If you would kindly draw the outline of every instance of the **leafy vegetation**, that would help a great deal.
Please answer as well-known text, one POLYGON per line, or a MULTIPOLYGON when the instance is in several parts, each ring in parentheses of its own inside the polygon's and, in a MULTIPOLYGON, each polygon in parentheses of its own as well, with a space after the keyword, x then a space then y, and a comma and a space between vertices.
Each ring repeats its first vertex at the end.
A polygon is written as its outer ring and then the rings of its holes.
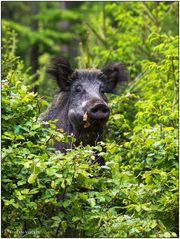
MULTIPOLYGON (((61 131, 57 132, 53 122, 47 122, 48 128, 43 126, 38 120, 39 114, 48 103, 42 96, 42 91, 38 94, 31 91, 32 85, 26 85, 32 81, 33 76, 20 57, 15 56, 20 44, 17 37, 18 28, 15 22, 3 21, 2 58, 2 225, 2 237, 154 237, 178 237, 178 66, 178 2, 159 2, 93 3, 87 2, 80 5, 82 14, 78 16, 80 21, 84 21, 83 29, 79 28, 82 23, 78 23, 76 27, 82 33, 87 31, 87 38, 83 39, 80 45, 80 52, 77 58, 79 67, 100 67, 108 60, 119 61, 126 63, 130 73, 130 80, 128 85, 121 90, 121 95, 109 95, 109 102, 111 109, 111 115, 106 128, 106 139, 94 147, 88 146, 84 147, 80 146, 70 150, 65 154, 53 148, 53 136, 58 140, 68 141, 71 137, 61 131), (105 159, 105 166, 101 166, 95 163, 94 149, 105 159)), ((47 24, 50 19, 59 20, 57 11, 52 11, 44 5, 44 9, 36 17, 47 24)), ((60 17, 74 20, 77 16, 77 9, 72 9, 60 17)), ((40 72, 38 80, 44 80, 44 68, 40 72)), ((43 37, 43 41, 47 41, 49 37, 43 37)), ((54 39, 50 33, 50 40, 54 39)), ((30 37, 32 32, 27 31, 30 37)))

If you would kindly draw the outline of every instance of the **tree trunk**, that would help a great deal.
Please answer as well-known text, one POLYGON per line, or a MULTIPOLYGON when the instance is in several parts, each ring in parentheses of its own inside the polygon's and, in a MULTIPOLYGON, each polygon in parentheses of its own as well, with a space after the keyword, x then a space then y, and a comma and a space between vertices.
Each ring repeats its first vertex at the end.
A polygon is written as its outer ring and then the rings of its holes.
MULTIPOLYGON (((73 59, 77 56, 78 52, 77 47, 78 42, 76 38, 75 39, 76 35, 75 33, 75 37, 69 42, 65 43, 61 43, 60 46, 60 50, 62 55, 65 56, 69 56, 67 57, 73 59)), ((79 5, 77 6, 81 5, 76 2, 70 1, 61 1, 60 4, 60 9, 63 10, 71 9, 73 7, 79 5)), ((61 20, 59 24, 60 28, 61 29, 65 31, 69 31, 69 28, 71 23, 67 20, 61 20)))
MULTIPOLYGON (((36 42, 35 43, 31 45, 30 50, 30 63, 32 70, 32 74, 36 74, 32 81, 33 86, 32 90, 35 92, 39 91, 38 90, 38 86, 36 85, 34 85, 38 79, 37 71, 39 68, 39 64, 38 60, 39 56, 39 44, 40 43, 36 42)), ((39 3, 37 2, 32 2, 31 5, 31 13, 33 17, 38 13, 39 7, 39 3)), ((32 19, 31 25, 31 29, 34 31, 38 31, 38 20, 36 19, 32 19)))

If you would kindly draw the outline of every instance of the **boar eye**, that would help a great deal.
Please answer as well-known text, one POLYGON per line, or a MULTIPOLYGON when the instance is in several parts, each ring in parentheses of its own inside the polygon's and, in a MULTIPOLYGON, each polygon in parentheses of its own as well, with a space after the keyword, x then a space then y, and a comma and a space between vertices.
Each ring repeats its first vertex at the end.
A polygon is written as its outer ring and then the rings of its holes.
POLYGON ((82 88, 79 84, 77 87, 76 85, 75 91, 76 93, 80 93, 82 90, 82 88))
POLYGON ((100 91, 101 94, 105 94, 105 89, 103 88, 101 88, 100 91))

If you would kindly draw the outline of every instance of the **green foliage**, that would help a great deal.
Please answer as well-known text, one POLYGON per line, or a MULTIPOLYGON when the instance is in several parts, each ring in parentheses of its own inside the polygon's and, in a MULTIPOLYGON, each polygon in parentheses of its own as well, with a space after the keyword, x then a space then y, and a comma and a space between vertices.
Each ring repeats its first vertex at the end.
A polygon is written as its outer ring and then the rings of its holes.
MULTIPOLYGON (((153 52, 154 44, 151 43, 148 38, 151 33, 155 32, 159 34, 163 33, 169 36, 174 36, 178 34, 178 3, 176 2, 171 3, 157 2, 122 2, 116 2, 112 3, 97 3, 97 11, 89 12, 89 16, 85 18, 86 28, 88 33, 87 35, 86 44, 81 44, 81 55, 79 58, 79 65, 85 67, 89 66, 102 67, 108 60, 115 61, 125 62, 133 79, 141 70, 141 61, 145 59, 154 60, 156 57, 153 52), (167 18, 168 20, 168 24, 166 24, 167 18)), ((87 8, 91 8, 91 3, 87 3, 87 8)))
MULTIPOLYGON (((98 8, 93 6, 88 16, 92 21, 89 37, 92 41, 90 49, 92 57, 83 51, 79 58, 80 65, 88 59, 93 66, 99 65, 109 57, 108 52, 113 60, 119 60, 120 56, 123 62, 127 62, 132 76, 139 74, 135 79, 130 81, 120 96, 109 95, 111 114, 106 131, 106 141, 98 143, 95 147, 81 146, 71 149, 66 154, 53 150, 53 137, 60 141, 76 141, 72 137, 65 135, 62 131, 56 132, 54 122, 48 122, 45 128, 38 120, 41 108, 48 103, 38 95, 31 92, 30 87, 24 85, 31 77, 20 58, 15 56, 16 42, 16 33, 10 30, 7 23, 3 21, 3 30, 6 34, 2 40, 3 49, 2 54, 2 237, 134 237, 178 237, 178 231, 178 38, 176 34, 176 20, 177 6, 176 2, 168 3, 136 3, 137 9, 132 2, 126 3, 96 3, 98 8), (95 33, 99 27, 98 34, 103 38, 103 16, 106 16, 106 33, 109 38, 105 38, 107 47, 95 33), (95 152, 105 159, 106 165, 101 167, 95 160, 95 152), (140 45, 147 50, 147 45, 150 50, 146 53, 138 51, 140 45), (101 18, 95 18, 97 13, 101 18), (113 32, 117 34, 110 37, 113 32), (121 30, 118 34, 119 26, 121 30)), ((86 14, 90 3, 83 3, 82 8, 86 14)), ((48 13, 49 18, 53 17, 48 13)))
MULTIPOLYGON (((16 54, 21 57, 26 67, 29 67, 32 76, 28 79, 24 79, 26 85, 31 85, 31 89, 37 91, 40 95, 44 96, 44 92, 46 92, 46 99, 50 102, 54 96, 54 92, 58 90, 56 84, 46 79, 50 77, 45 74, 45 67, 52 56, 59 55, 68 57, 69 53, 77 55, 77 48, 74 43, 78 42, 79 33, 83 31, 79 25, 79 10, 74 10, 68 9, 68 3, 60 1, 61 2, 10 2, 12 3, 4 2, 2 4, 2 24, 7 25, 16 32, 16 38, 20 44, 16 45, 16 54)), ((5 36, 7 34, 3 30, 1 35, 5 36)), ((74 56, 71 61, 74 65, 74 56)), ((78 6, 79 2, 74 4, 78 6)), ((70 5, 74 5, 72 1, 70 5)))
POLYGON ((38 43, 40 47, 40 55, 49 52, 47 53, 55 54, 59 53, 59 43, 70 42, 71 39, 74 38, 70 27, 68 32, 64 32, 60 25, 60 21, 64 20, 68 20, 73 21, 77 19, 77 14, 71 11, 65 9, 61 9, 60 3, 54 2, 50 4, 48 3, 20 3, 22 4, 16 3, 12 3, 11 6, 4 1, 2 10, 3 9, 2 13, 3 17, 3 21, 8 24, 18 33, 18 37, 19 41, 23 38, 23 42, 18 46, 18 54, 21 55, 24 59, 28 59, 23 55, 24 51, 28 51, 29 47, 30 46, 35 43, 38 43), (33 21, 38 21, 37 29, 33 29, 33 21), (19 12, 17 9, 13 15, 12 13, 13 9, 19 7, 23 9, 19 12), (33 12, 35 15, 30 16, 33 12), (22 14, 25 16, 22 18, 22 14))

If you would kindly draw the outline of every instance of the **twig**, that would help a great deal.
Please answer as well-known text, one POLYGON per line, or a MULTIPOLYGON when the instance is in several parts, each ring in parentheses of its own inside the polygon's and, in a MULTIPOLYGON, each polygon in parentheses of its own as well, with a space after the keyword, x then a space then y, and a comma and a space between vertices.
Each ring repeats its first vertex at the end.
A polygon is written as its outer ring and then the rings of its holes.
POLYGON ((90 35, 88 31, 87 32, 86 46, 87 58, 87 60, 86 67, 90 67, 90 54, 89 47, 90 39, 90 35))
POLYGON ((173 59, 172 57, 172 69, 173 83, 174 90, 173 105, 172 110, 174 110, 174 107, 177 102, 176 86, 176 77, 174 72, 175 70, 173 59))
POLYGON ((87 26, 96 36, 104 45, 106 47, 107 47, 107 43, 106 42, 95 30, 95 29, 92 28, 92 25, 91 27, 89 23, 86 23, 87 26))
POLYGON ((57 238, 58 237, 58 233, 60 228, 61 222, 60 222, 57 228, 55 236, 57 238))
POLYGON ((107 34, 105 33, 107 33, 106 28, 106 17, 105 4, 107 4, 103 2, 102 12, 103 16, 103 31, 105 39, 107 38, 107 34))
POLYGON ((143 6, 144 6, 147 13, 151 20, 156 24, 157 22, 155 18, 151 12, 151 10, 145 1, 144 3, 143 1, 143 6))

